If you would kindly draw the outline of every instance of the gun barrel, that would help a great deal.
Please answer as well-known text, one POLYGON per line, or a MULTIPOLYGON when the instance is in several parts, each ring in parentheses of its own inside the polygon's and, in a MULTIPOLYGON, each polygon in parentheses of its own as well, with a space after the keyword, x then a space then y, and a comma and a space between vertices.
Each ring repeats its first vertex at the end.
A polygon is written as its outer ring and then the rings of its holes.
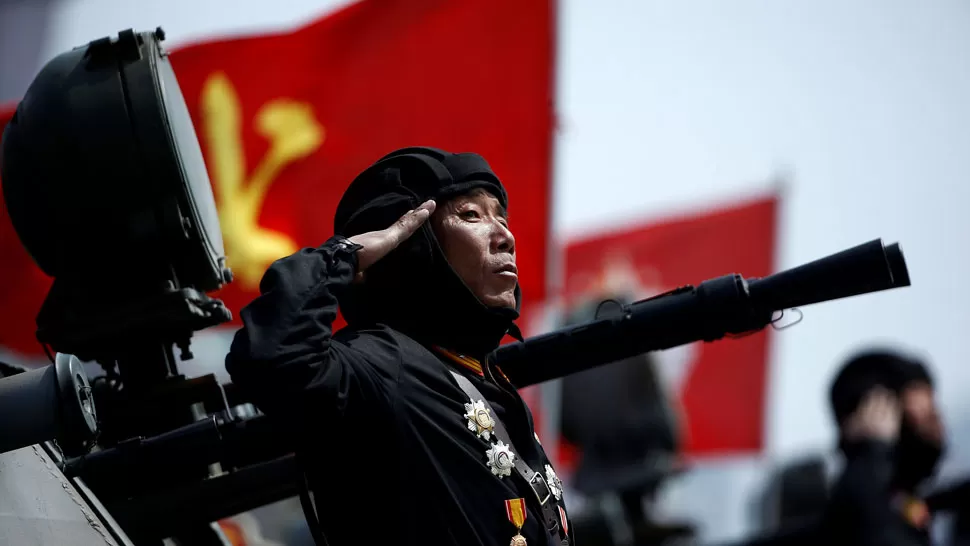
POLYGON ((517 388, 525 387, 648 352, 666 349, 697 341, 713 341, 730 334, 740 334, 762 329, 770 323, 775 311, 910 285, 906 264, 898 243, 886 247, 878 239, 764 278, 747 281, 739 275, 729 275, 702 282, 696 287, 688 286, 628 305, 615 316, 561 329, 500 347, 491 357, 517 388))
POLYGON ((250 418, 227 421, 211 416, 182 427, 149 438, 135 438, 121 443, 117 446, 64 461, 60 467, 67 477, 83 477, 105 475, 137 477, 144 472, 151 472, 153 468, 164 468, 168 471, 185 471, 222 461, 229 461, 242 464, 279 457, 293 450, 285 438, 267 416, 260 415, 250 418))
POLYGON ((881 240, 877 239, 840 252, 761 279, 751 279, 749 283, 752 305, 775 311, 911 285, 906 264, 898 243, 885 247, 881 240))

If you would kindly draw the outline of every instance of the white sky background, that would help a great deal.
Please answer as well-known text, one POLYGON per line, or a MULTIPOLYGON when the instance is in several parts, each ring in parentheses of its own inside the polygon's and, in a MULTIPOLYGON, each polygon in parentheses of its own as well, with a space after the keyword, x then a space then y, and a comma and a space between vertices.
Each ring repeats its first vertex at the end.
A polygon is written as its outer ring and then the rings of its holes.
MULTIPOLYGON (((781 217, 778 268, 787 268, 878 237, 902 243, 914 284, 912 288, 807 308, 802 324, 773 336, 771 404, 767 426, 770 456, 785 457, 833 442, 824 394, 835 366, 847 352, 865 342, 888 340, 926 353, 937 370, 946 417, 955 430, 955 448, 970 448, 970 371, 962 342, 970 322, 970 247, 970 184, 970 5, 962 0, 915 2, 900 0, 717 1, 563 0, 560 13, 559 107, 562 128, 557 140, 555 226, 559 237, 610 226, 625 219, 638 221, 740 198, 769 189, 776 173, 790 175, 781 217)), ((348 2, 319 1, 211 0, 63 0, 58 7, 45 57, 132 26, 142 31, 163 25, 171 44, 222 34, 264 30, 298 24, 348 2)), ((739 507, 733 521, 714 535, 736 535, 743 526, 739 507)), ((970 456, 952 459, 950 468, 970 468, 970 456)))

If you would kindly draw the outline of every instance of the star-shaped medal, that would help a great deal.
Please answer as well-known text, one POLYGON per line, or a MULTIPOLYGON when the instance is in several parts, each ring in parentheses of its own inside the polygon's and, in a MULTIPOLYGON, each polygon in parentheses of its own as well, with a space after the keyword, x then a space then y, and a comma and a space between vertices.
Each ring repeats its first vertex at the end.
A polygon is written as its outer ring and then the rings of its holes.
POLYGON ((508 445, 499 440, 497 444, 492 445, 486 452, 487 464, 493 474, 501 478, 509 476, 514 465, 515 456, 508 445))
POLYGON ((489 409, 482 400, 473 400, 472 403, 463 404, 467 413, 463 416, 467 419, 467 425, 468 429, 480 437, 486 440, 490 440, 495 423, 491 415, 489 409))
POLYGON ((557 501, 561 500, 562 496, 562 483, 552 466, 547 464, 545 467, 547 485, 557 501))

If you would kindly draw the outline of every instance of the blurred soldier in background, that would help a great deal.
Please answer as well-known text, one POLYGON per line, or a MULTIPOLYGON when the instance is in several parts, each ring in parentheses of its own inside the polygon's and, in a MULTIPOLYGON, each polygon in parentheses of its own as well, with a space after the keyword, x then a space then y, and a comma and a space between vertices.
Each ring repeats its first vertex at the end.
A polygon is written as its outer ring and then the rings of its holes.
POLYGON ((934 474, 945 446, 944 428, 936 405, 932 379, 926 366, 921 362, 894 352, 873 350, 857 355, 846 363, 834 380, 830 393, 832 407, 840 435, 839 446, 846 459, 845 468, 834 488, 824 516, 820 540, 830 543, 874 546, 930 544, 929 528, 932 516, 924 503, 917 495, 919 485, 934 474))
MULTIPOLYGON (((585 512, 577 512, 575 519, 576 532, 587 546, 650 545, 670 544, 677 540, 693 536, 695 530, 687 522, 656 522, 649 509, 659 488, 682 470, 679 460, 680 447, 679 418, 660 380, 656 355, 650 352, 562 378, 561 431, 565 439, 579 450, 580 458, 572 482, 574 489, 590 501, 585 512)), ((567 316, 563 326, 583 323, 620 311, 620 306, 637 300, 633 295, 616 295, 607 293, 575 307, 567 316)))

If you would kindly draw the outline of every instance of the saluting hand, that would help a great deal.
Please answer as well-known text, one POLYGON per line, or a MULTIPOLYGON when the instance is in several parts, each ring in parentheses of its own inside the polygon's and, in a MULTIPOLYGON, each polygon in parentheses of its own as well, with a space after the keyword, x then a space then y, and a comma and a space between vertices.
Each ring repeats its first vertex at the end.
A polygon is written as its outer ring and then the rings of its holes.
POLYGON ((902 416, 902 412, 897 398, 893 393, 882 387, 876 387, 868 393, 855 413, 849 417, 845 427, 845 436, 850 439, 856 439, 869 438, 893 443, 899 435, 902 416))
POLYGON ((372 265, 414 234, 428 219, 435 209, 436 203, 432 200, 428 200, 415 209, 409 211, 388 228, 364 233, 348 238, 352 242, 363 246, 357 253, 358 259, 358 272, 356 282, 362 281, 364 272, 372 265))

